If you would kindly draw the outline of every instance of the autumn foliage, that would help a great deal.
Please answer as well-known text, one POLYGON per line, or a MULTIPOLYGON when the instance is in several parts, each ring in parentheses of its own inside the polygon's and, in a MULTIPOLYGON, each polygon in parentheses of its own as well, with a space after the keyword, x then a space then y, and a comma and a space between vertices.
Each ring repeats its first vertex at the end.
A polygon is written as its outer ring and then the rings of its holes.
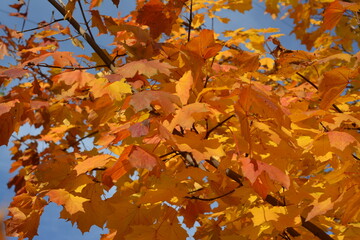
MULTIPOLYGON (((229 19, 220 17, 218 13, 226 9, 243 13, 252 8, 251 0, 238 1, 216 0, 139 0, 134 10, 127 16, 108 16, 101 13, 101 0, 60 2, 49 0, 60 19, 48 23, 42 22, 37 29, 27 32, 1 25, 0 56, 4 61, 0 68, 0 83, 4 92, 0 105, 0 145, 7 145, 11 142, 12 165, 10 171, 16 175, 7 183, 16 193, 9 207, 5 230, 7 235, 31 239, 36 235, 39 221, 48 204, 52 202, 62 206, 60 217, 73 223, 84 233, 94 226, 108 229, 108 233, 98 237, 103 240, 138 239, 187 239, 189 232, 183 228, 197 226, 193 239, 358 239, 360 232, 360 145, 359 141, 360 119, 360 56, 358 52, 360 42, 359 3, 352 1, 327 0, 309 1, 264 0, 266 11, 275 18, 284 15, 293 20, 293 33, 309 50, 285 49, 277 29, 236 29, 216 33, 206 22, 212 19, 226 23, 229 19), (112 41, 111 52, 101 49, 96 40, 96 34, 105 35, 112 41), (69 38, 75 47, 85 47, 89 55, 76 55, 60 39, 69 38), (88 18, 86 25, 73 16, 81 7, 88 18), (37 128, 30 133, 16 135, 23 126, 37 128)), ((12 4, 14 16, 25 17, 23 2, 12 4)), ((120 1, 112 0, 115 8, 120 1)))

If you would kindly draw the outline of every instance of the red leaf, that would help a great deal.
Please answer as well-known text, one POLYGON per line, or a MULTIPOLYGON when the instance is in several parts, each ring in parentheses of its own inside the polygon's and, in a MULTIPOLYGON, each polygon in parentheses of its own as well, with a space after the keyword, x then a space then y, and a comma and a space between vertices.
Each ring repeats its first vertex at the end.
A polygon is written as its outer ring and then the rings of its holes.
POLYGON ((340 150, 340 151, 344 151, 346 147, 353 143, 358 143, 358 141, 351 135, 349 133, 336 131, 331 131, 327 133, 329 138, 330 146, 334 147, 340 150))
POLYGON ((142 122, 136 123, 130 126, 129 128, 132 137, 139 137, 147 135, 149 131, 149 120, 145 120, 142 122))
POLYGON ((153 155, 149 153, 143 149, 137 146, 133 146, 133 150, 129 156, 129 161, 131 165, 132 166, 136 168, 142 168, 146 169, 151 170, 158 164, 157 158, 153 155))

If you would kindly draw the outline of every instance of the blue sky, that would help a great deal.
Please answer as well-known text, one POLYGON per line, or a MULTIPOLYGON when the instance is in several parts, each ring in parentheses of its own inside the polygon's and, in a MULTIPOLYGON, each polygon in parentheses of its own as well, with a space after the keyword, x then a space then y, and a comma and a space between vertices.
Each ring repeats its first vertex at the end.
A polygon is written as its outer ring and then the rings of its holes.
MULTIPOLYGON (((219 32, 226 30, 241 28, 265 28, 270 27, 279 28, 286 36, 280 38, 282 44, 285 48, 294 50, 305 49, 301 46, 299 41, 292 36, 288 36, 292 28, 291 20, 287 19, 274 21, 269 15, 264 15, 264 5, 254 0, 254 9, 244 14, 235 13, 230 11, 224 11, 219 14, 231 19, 230 23, 226 25, 222 24, 217 21, 214 22, 214 31, 219 32)), ((97 240, 102 230, 96 227, 91 228, 91 232, 84 235, 76 228, 71 227, 71 223, 58 219, 61 208, 52 202, 46 209, 42 217, 38 232, 39 236, 34 238, 34 240, 48 239, 57 240, 77 239, 78 240, 97 240)), ((8 190, 6 184, 11 176, 8 172, 11 162, 8 147, 0 146, 0 209, 5 211, 13 195, 12 190, 8 190)), ((36 27, 38 22, 44 20, 49 22, 53 11, 55 12, 55 18, 60 18, 60 16, 52 6, 46 0, 38 1, 30 1, 28 20, 24 29, 28 29, 36 27)), ((4 24, 11 28, 21 29, 22 21, 17 18, 8 16, 8 12, 14 12, 6 5, 18 2, 13 0, 0 5, 0 24, 4 24)), ((104 1, 102 9, 104 15, 118 16, 118 10, 112 5, 110 0, 104 1)), ((121 1, 119 7, 122 16, 129 12, 129 10, 133 8, 135 1, 121 1)), ((111 49, 106 45, 109 43, 105 37, 99 38, 99 45, 104 48, 111 49)), ((89 51, 89 47, 85 45, 85 50, 78 49, 76 54, 84 54, 89 51)), ((26 127, 20 129, 20 135, 31 130, 26 127)), ((17 238, 7 238, 10 240, 17 238)), ((207 26, 211 26, 210 22, 207 26)), ((0 65, 7 64, 5 62, 0 65)))

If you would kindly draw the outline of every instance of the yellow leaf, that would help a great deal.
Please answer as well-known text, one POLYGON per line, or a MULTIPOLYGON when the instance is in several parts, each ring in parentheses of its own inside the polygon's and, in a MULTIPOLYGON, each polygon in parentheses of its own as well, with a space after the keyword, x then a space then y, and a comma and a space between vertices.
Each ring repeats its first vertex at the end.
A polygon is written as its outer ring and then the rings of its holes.
POLYGON ((80 197, 76 196, 70 193, 63 189, 58 189, 54 190, 50 190, 46 195, 50 197, 50 201, 54 202, 59 205, 63 205, 65 208, 71 215, 76 213, 80 211, 84 213, 83 203, 88 201, 90 200, 82 197, 80 197))
POLYGON ((176 84, 176 91, 179 97, 181 102, 183 105, 187 104, 187 102, 189 98, 189 92, 193 83, 193 79, 191 71, 188 71, 184 73, 184 74, 179 80, 176 84))
POLYGON ((265 223, 269 221, 275 221, 279 218, 279 214, 286 214, 286 209, 285 207, 277 206, 272 207, 265 206, 261 207, 255 207, 251 209, 250 210, 250 211, 253 215, 252 222, 253 220, 254 226, 258 226, 265 223))
POLYGON ((119 101, 123 99, 125 94, 130 93, 132 92, 131 87, 128 83, 125 82, 125 79, 120 79, 122 80, 111 83, 108 87, 109 92, 111 97, 116 100, 119 101))

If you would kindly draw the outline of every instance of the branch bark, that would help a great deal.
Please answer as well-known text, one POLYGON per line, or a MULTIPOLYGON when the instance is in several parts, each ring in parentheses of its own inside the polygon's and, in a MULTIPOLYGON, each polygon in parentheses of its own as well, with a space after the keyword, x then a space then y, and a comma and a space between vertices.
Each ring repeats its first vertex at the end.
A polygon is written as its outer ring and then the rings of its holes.
MULTIPOLYGON (((66 20, 75 28, 75 29, 78 33, 82 35, 82 36, 86 41, 98 55, 106 65, 108 69, 109 69, 113 72, 115 71, 115 67, 110 57, 106 50, 100 48, 99 46, 94 40, 80 25, 73 17, 71 17, 66 20)), ((59 4, 56 0, 48 0, 65 18, 66 12, 66 11, 64 7, 59 4)))

